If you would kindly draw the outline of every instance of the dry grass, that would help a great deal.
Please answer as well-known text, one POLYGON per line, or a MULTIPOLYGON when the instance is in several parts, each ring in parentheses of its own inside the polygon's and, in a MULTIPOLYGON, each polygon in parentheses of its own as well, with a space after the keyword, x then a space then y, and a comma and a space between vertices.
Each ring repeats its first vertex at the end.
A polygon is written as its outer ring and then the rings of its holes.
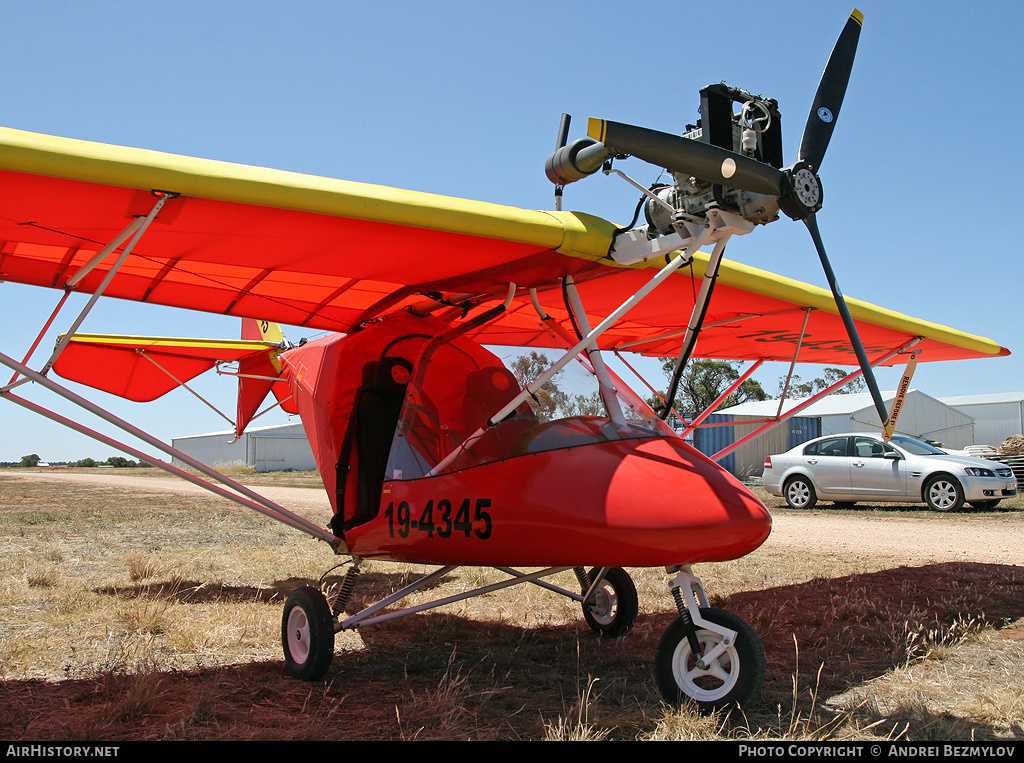
MULTIPOLYGON (((0 739, 544 739, 559 740, 810 739, 980 739, 1024 737, 1024 568, 1001 565, 947 564, 895 568, 885 559, 763 550, 737 562, 700 568, 714 601, 749 620, 764 642, 770 669, 761 704, 731 717, 663 707, 649 671, 656 643, 674 617, 661 570, 633 570, 642 606, 635 630, 617 642, 598 639, 584 625, 577 605, 531 586, 483 597, 356 632, 338 633, 336 659, 324 681, 307 685, 285 676, 279 643, 281 602, 293 588, 314 582, 337 561, 321 543, 217 499, 11 479, 0 471, 0 707, 0 739)), ((408 583, 413 569, 393 564, 367 564, 352 604, 374 600, 408 583)), ((433 598, 500 578, 493 571, 469 569, 450 574, 425 596, 433 598)), ((261 484, 316 485, 315 475, 252 475, 261 484)), ((1021 512, 1004 510, 999 519, 1020 524, 1021 512)), ((975 514, 941 520, 974 522, 975 514)))

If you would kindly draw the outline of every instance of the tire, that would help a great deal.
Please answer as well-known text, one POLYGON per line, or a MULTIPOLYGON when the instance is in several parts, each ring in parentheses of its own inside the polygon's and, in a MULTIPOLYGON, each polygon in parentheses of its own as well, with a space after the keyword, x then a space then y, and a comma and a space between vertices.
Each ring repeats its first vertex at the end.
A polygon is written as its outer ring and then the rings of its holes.
POLYGON ((292 676, 301 680, 312 681, 322 678, 329 669, 334 653, 334 618, 326 598, 317 588, 307 586, 296 590, 287 598, 282 617, 282 642, 287 669, 292 676))
POLYGON ((949 475, 941 474, 929 478, 926 482, 923 489, 923 498, 928 507, 936 511, 945 512, 960 510, 964 503, 964 497, 963 490, 958 481, 949 475))
POLYGON ((994 500, 972 501, 969 503, 974 509, 979 510, 986 511, 994 509, 999 504, 1001 499, 996 499, 994 500))
MULTIPOLYGON (((626 634, 635 624, 638 614, 638 595, 634 584, 629 574, 619 567, 613 567, 608 570, 602 582, 595 591, 590 600, 583 602, 582 606, 584 618, 591 629, 603 637, 616 638, 626 634)), ((591 582, 597 577, 598 568, 593 568, 588 573, 591 582)))
MULTIPOLYGON (((739 706, 746 709, 757 701, 765 679, 766 661, 762 645, 754 631, 743 619, 728 611, 712 608, 703 608, 699 611, 704 619, 737 632, 737 639, 705 670, 697 669, 682 619, 676 619, 663 635, 656 650, 654 669, 656 681, 664 700, 675 707, 688 700, 694 702, 700 710, 706 712, 739 706)), ((721 637, 709 630, 698 628, 697 637, 705 651, 718 645, 721 637)))
POLYGON ((811 509, 817 504, 817 497, 813 485, 809 479, 803 476, 795 476, 787 480, 784 487, 784 496, 787 503, 792 509, 811 509))

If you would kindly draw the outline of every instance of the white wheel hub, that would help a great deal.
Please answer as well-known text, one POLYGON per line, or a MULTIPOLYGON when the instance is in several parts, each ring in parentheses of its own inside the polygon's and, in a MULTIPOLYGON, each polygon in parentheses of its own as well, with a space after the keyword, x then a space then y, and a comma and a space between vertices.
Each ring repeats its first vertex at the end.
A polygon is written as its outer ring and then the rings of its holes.
POLYGON ((296 663, 305 663, 309 656, 310 650, 310 626, 305 611, 300 607, 295 607, 289 614, 287 624, 287 634, 289 652, 296 663))
MULTIPOLYGON (((691 651, 689 641, 685 638, 678 644, 672 659, 672 670, 677 684, 685 695, 699 702, 715 702, 727 696, 735 686, 739 678, 740 665, 735 646, 730 645, 715 659, 706 665, 700 666, 697 658, 691 651)), ((703 654, 707 654, 724 642, 722 636, 706 630, 698 630, 697 635, 703 654)))
POLYGON ((798 481, 791 484, 788 489, 788 496, 792 504, 799 506, 804 506, 809 500, 809 492, 807 484, 801 481, 798 481))
POLYGON ((617 597, 611 587, 603 583, 595 592, 589 604, 591 615, 597 623, 603 626, 610 625, 614 619, 617 603, 617 597))

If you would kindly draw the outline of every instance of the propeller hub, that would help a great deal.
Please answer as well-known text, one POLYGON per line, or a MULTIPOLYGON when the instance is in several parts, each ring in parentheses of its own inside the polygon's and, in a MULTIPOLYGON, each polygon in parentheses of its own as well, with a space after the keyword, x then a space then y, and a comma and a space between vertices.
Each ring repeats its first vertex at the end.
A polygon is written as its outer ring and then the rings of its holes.
POLYGON ((809 163, 801 161, 782 171, 788 180, 788 188, 778 202, 783 212, 793 219, 802 220, 822 207, 823 195, 820 179, 809 163))
POLYGON ((808 168, 803 168, 794 173, 792 179, 793 191, 801 203, 806 207, 820 207, 821 197, 821 186, 819 180, 808 168))

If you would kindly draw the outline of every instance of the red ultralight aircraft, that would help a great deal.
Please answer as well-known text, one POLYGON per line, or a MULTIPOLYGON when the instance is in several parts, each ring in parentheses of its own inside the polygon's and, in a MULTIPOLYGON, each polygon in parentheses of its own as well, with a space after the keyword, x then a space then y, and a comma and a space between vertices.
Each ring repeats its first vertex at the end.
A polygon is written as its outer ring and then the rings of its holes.
POLYGON ((532 583, 580 602, 589 626, 603 636, 622 637, 638 617, 637 591, 623 567, 666 567, 680 618, 665 632, 654 659, 658 686, 669 703, 689 698, 705 709, 753 702, 764 678, 764 655, 754 630, 734 614, 712 608, 692 564, 737 559, 758 548, 771 531, 769 511, 734 477, 691 447, 666 422, 668 407, 655 412, 604 364, 603 350, 679 356, 669 399, 689 358, 701 356, 755 361, 774 360, 858 364, 890 429, 870 368, 896 362, 911 346, 927 361, 1000 355, 1007 350, 987 340, 841 297, 813 220, 822 199, 817 175, 846 87, 862 19, 855 10, 833 51, 809 117, 797 163, 783 167, 777 103, 721 84, 702 90, 701 128, 682 137, 591 119, 590 136, 569 144, 566 117, 546 172, 558 188, 595 172, 627 154, 671 170, 673 182, 643 191, 648 223, 627 231, 582 213, 530 211, 379 187, 0 129, 0 279, 65 290, 83 292, 95 295, 39 371, 1 354, 14 376, 0 395, 311 535, 353 559, 342 584, 327 597, 318 587, 301 587, 288 598, 281 623, 286 664, 295 677, 316 680, 329 670, 337 630, 358 628, 509 586, 532 583), (135 400, 149 400, 226 361, 239 377, 239 435, 269 392, 301 417, 335 513, 328 530, 317 526, 123 421, 48 378, 47 371, 135 400), (79 324, 100 295, 247 318, 241 342, 81 335, 79 324), (779 210, 808 225, 833 293, 722 260, 725 242, 779 218, 779 210), (28 381, 43 386, 194 468, 217 484, 86 428, 14 393, 28 381), (392 560, 438 566, 402 591, 352 615, 345 610, 363 559, 392 560), (383 611, 461 565, 490 565, 508 574, 504 581, 409 609, 383 611), (549 419, 544 385, 574 361, 595 381, 595 392, 560 419, 549 419), (566 349, 562 358, 533 380, 518 379, 484 344, 566 349), (327 337, 292 347, 271 321, 333 332, 327 337), (574 570, 579 588, 571 591, 544 578, 574 570))

